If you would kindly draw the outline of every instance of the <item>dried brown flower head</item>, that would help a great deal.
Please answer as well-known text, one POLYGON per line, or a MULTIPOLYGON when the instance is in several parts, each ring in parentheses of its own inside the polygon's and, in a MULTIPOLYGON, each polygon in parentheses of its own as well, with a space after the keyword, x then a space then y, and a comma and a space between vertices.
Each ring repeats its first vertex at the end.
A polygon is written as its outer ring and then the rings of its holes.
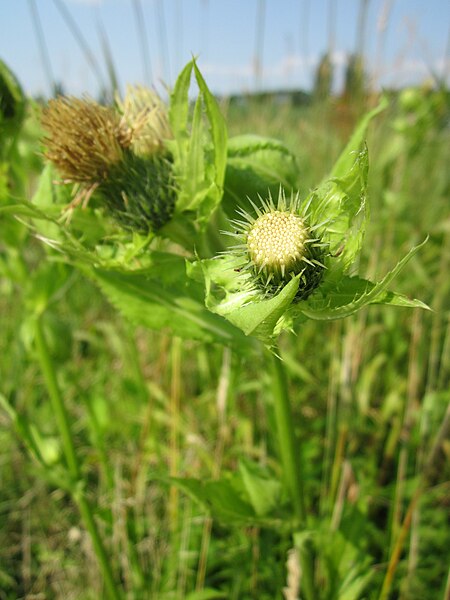
POLYGON ((93 185, 98 184, 107 178, 110 168, 124 159, 124 151, 131 146, 132 133, 125 121, 112 107, 105 107, 92 100, 61 96, 54 100, 50 100, 42 115, 42 125, 47 133, 44 142, 46 147, 45 156, 55 164, 61 174, 67 181, 93 185))

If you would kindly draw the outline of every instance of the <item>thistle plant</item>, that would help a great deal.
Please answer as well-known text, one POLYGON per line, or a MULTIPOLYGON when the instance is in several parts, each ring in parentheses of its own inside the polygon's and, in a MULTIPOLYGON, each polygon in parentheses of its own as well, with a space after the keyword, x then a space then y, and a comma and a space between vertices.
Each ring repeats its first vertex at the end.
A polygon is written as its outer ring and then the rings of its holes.
MULTIPOLYGON (((278 336, 284 330, 293 330, 307 319, 330 320, 348 316, 373 303, 427 308, 421 301, 409 299, 386 288, 420 246, 414 248, 380 281, 376 283, 355 275, 355 267, 362 246, 368 210, 367 203, 368 154, 364 139, 368 124, 386 105, 383 101, 380 106, 365 116, 328 177, 303 199, 296 193, 280 188, 277 202, 269 195, 249 201, 253 210, 239 209, 224 233, 234 241, 227 250, 213 259, 197 261, 189 266, 189 275, 205 283, 206 304, 211 311, 224 317, 247 336, 259 339, 270 350, 266 354, 271 380, 271 396, 284 488, 289 499, 293 521, 291 532, 298 552, 302 579, 302 597, 313 600, 319 597, 312 545, 319 547, 319 536, 306 509, 304 482, 300 457, 301 447, 294 428, 294 421, 285 370, 278 346, 278 336)), ((358 580, 360 574, 356 569, 342 590, 342 598, 356 598, 350 590, 352 585, 362 585, 358 580)))
MULTIPOLYGON (((222 197, 226 160, 226 128, 218 107, 195 63, 191 61, 182 71, 170 96, 168 107, 154 91, 140 87, 128 87, 124 100, 117 98, 115 106, 105 107, 90 99, 58 98, 49 102, 42 115, 42 124, 46 132, 44 154, 49 160, 49 166, 42 179, 45 183, 42 190, 38 190, 35 204, 46 205, 49 196, 48 181, 54 181, 53 165, 61 178, 60 183, 75 184, 75 190, 68 204, 72 212, 80 206, 85 208, 92 197, 93 207, 102 207, 127 231, 152 238, 155 234, 175 241, 192 252, 197 234, 201 234, 222 197), (200 90, 193 111, 189 110, 189 89, 193 72, 200 90), (205 128, 204 121, 208 121, 209 127, 205 128)), ((65 243, 63 252, 70 253, 70 247, 65 243)), ((92 260, 98 265, 99 256, 92 260)))
POLYGON ((78 183, 79 187, 74 203, 87 203, 94 191, 114 218, 124 227, 143 234, 160 229, 171 218, 175 203, 175 187, 172 174, 171 162, 164 145, 164 136, 168 134, 167 117, 163 110, 163 103, 148 90, 149 102, 154 98, 152 111, 136 110, 132 88, 124 102, 123 115, 114 107, 102 106, 92 100, 62 97, 50 101, 42 116, 42 125, 47 132, 45 156, 55 164, 65 183, 78 183), (152 126, 151 122, 157 123, 158 127, 152 126), (155 118, 155 106, 158 114, 155 118))
POLYGON ((368 156, 364 138, 370 120, 385 107, 383 103, 364 118, 327 179, 302 200, 297 193, 286 193, 281 188, 276 204, 270 195, 252 202, 253 214, 245 210, 238 210, 237 218, 231 220, 229 230, 224 233, 238 241, 215 259, 199 261, 189 267, 191 276, 206 282, 206 305, 214 312, 223 316, 245 333, 258 338, 270 347, 276 344, 276 340, 281 331, 292 329, 306 319, 331 320, 351 315, 371 303, 380 303, 402 306, 425 306, 419 300, 411 300, 386 288, 420 246, 414 248, 380 281, 375 283, 355 275, 355 265, 362 246, 367 218, 367 190, 368 156))
MULTIPOLYGON (((60 174, 61 182, 76 186, 68 201, 75 214, 90 202, 85 220, 95 233, 89 246, 89 227, 78 237, 56 217, 52 199, 64 185, 54 186, 54 167, 47 165, 33 201, 8 207, 9 212, 28 218, 31 226, 50 247, 67 256, 69 263, 98 284, 105 295, 132 323, 156 330, 171 330, 177 338, 174 362, 180 366, 179 337, 231 346, 246 357, 257 348, 265 358, 271 377, 267 387, 281 470, 277 472, 249 460, 241 460, 237 470, 220 479, 170 478, 170 483, 189 493, 211 516, 233 525, 272 529, 279 535, 289 534, 300 563, 302 599, 313 600, 323 596, 323 579, 338 580, 338 570, 321 550, 321 534, 327 540, 340 533, 316 520, 305 497, 305 482, 284 365, 278 347, 278 336, 284 331, 300 331, 305 319, 330 320, 345 317, 372 303, 425 308, 425 304, 388 290, 392 280, 419 248, 414 248, 384 277, 375 283, 356 275, 366 222, 368 154, 364 139, 369 121, 384 108, 383 104, 365 117, 328 177, 304 198, 298 191, 295 159, 281 143, 245 135, 227 145, 226 129, 216 103, 193 61, 181 72, 167 107, 151 90, 129 88, 124 100, 109 108, 87 99, 61 98, 51 101, 44 111, 42 123, 47 132, 45 154, 60 174), (229 247, 214 258, 195 258, 196 242, 223 198, 224 239, 231 240, 229 247), (96 226, 107 212, 133 236, 103 236, 96 226), (191 113, 188 94, 192 72, 195 76, 201 93, 191 113), (111 257, 110 248, 125 239, 122 255, 111 257), (184 245, 183 253, 177 246, 159 244, 164 237, 184 245), (53 228, 45 239, 39 230, 43 221, 53 228), (159 246, 149 244, 157 234, 159 246)), ((47 472, 62 473, 58 485, 68 490, 79 506, 101 567, 109 598, 121 597, 116 576, 94 518, 95 510, 87 496, 86 466, 78 452, 46 336, 44 312, 64 287, 68 274, 58 282, 55 266, 62 266, 53 256, 38 283, 33 315, 37 353, 60 431, 64 456, 58 472, 38 456, 35 439, 30 436, 28 445, 47 472)), ((325 591, 325 596, 356 600, 369 581, 352 555, 352 568, 339 584, 339 597, 325 591)))

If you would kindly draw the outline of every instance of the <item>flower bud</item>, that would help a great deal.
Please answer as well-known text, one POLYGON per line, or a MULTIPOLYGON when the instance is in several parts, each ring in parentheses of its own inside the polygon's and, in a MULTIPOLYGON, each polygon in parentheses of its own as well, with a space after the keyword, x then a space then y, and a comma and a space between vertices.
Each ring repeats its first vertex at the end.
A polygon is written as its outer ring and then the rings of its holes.
POLYGON ((118 104, 126 122, 132 131, 132 142, 131 146, 134 153, 141 156, 151 156, 156 154, 165 152, 164 141, 173 138, 168 119, 167 108, 159 96, 150 89, 137 86, 128 86, 124 101, 118 100, 118 104))
POLYGON ((294 277, 299 276, 300 281, 297 298, 304 299, 319 285, 325 267, 323 263, 325 246, 313 232, 313 228, 309 225, 308 214, 302 214, 298 196, 293 196, 287 201, 281 190, 276 207, 271 198, 267 201, 262 200, 262 210, 252 203, 256 213, 256 218, 243 211, 239 214, 245 219, 232 221, 238 230, 230 235, 239 239, 241 243, 233 248, 235 254, 243 256, 243 269, 250 271, 254 284, 266 294, 275 294, 294 277))

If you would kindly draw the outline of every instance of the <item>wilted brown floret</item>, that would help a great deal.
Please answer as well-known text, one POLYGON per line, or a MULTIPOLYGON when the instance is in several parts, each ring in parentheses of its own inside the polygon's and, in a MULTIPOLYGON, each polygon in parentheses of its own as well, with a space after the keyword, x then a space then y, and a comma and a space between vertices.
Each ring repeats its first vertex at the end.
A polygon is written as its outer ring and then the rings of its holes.
POLYGON ((106 179, 110 168, 122 160, 124 151, 130 146, 132 133, 125 121, 113 108, 101 106, 93 100, 62 96, 50 101, 42 114, 42 125, 47 132, 44 142, 46 146, 45 156, 54 163, 63 177, 68 181, 89 184, 96 184, 106 179))

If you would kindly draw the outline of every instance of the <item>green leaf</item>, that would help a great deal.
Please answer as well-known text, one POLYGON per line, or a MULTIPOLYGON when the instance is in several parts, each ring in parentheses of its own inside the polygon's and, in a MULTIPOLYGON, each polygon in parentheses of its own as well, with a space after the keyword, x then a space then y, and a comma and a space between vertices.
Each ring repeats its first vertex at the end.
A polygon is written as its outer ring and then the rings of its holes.
POLYGON ((224 312, 218 304, 216 311, 225 316, 232 323, 239 328, 247 335, 252 335, 265 343, 270 344, 275 334, 275 329, 279 320, 287 310, 295 297, 299 283, 299 275, 290 281, 276 296, 267 300, 255 301, 239 308, 224 312))
POLYGON ((195 211, 198 224, 204 227, 215 209, 221 201, 225 171, 227 133, 225 123, 215 99, 210 92, 194 60, 192 60, 183 70, 178 78, 171 96, 171 104, 169 110, 169 119, 175 138, 167 144, 174 158, 174 168, 178 191, 175 215, 188 211, 195 211), (193 68, 199 90, 199 94, 190 119, 188 92, 193 68), (207 133, 204 126, 205 119, 209 125, 207 133))
POLYGON ((348 172, 352 169, 354 162, 353 154, 359 152, 366 136, 367 129, 372 119, 386 109, 389 103, 387 97, 384 95, 378 106, 363 116, 352 135, 352 136, 336 162, 330 174, 330 178, 340 178, 345 177, 348 172))
POLYGON ((250 504, 244 501, 241 497, 230 481, 224 479, 218 480, 210 480, 204 481, 195 479, 183 478, 171 478, 170 481, 190 496, 210 513, 215 518, 227 523, 247 522, 252 520, 256 516, 250 504))
POLYGON ((62 207, 68 205, 72 198, 72 186, 64 184, 55 185, 55 181, 61 180, 52 164, 49 161, 45 166, 40 175, 38 185, 31 201, 35 206, 44 209, 58 205, 60 212, 62 207))
POLYGON ((259 516, 264 516, 269 514, 280 502, 281 490, 281 482, 269 477, 266 469, 264 469, 259 465, 249 460, 240 459, 239 463, 239 471, 246 491, 255 512, 259 516))
POLYGON ((356 277, 344 277, 335 289, 328 290, 326 297, 321 297, 320 292, 314 294, 307 300, 296 305, 295 310, 300 312, 312 319, 325 320, 339 319, 353 314, 365 306, 374 303, 401 306, 424 308, 429 308, 419 300, 409 300, 405 296, 388 291, 387 288, 396 275, 400 272, 414 255, 423 247, 427 240, 412 249, 380 282, 375 283, 356 277))
POLYGON ((242 208, 251 214, 255 211, 248 199, 258 202, 258 195, 266 198, 269 192, 273 197, 278 197, 280 185, 288 192, 297 187, 298 173, 298 168, 295 157, 280 141, 254 135, 241 135, 229 139, 227 150, 227 163, 224 188, 224 194, 222 204, 229 217, 235 218, 237 209, 242 208))
MULTIPOLYGON (((176 82, 172 93, 170 97, 169 116, 170 125, 174 136, 178 143, 175 149, 180 150, 183 155, 183 150, 188 139, 188 134, 187 129, 189 110, 189 102, 188 95, 190 84, 191 75, 193 67, 193 63, 191 60, 184 68, 179 75, 176 82)), ((182 156, 175 157, 180 160, 182 156)))
POLYGON ((274 297, 267 299, 261 299, 261 294, 248 284, 249 274, 243 274, 235 265, 242 265, 237 257, 222 256, 215 259, 208 259, 196 262, 188 266, 188 275, 198 281, 204 282, 205 290, 205 304, 212 311, 223 316, 234 325, 244 332, 246 336, 251 336, 255 337, 267 345, 271 345, 274 337, 279 333, 279 328, 284 316, 295 297, 299 283, 299 276, 294 278, 274 297))
POLYGON ((51 163, 47 163, 41 173, 39 179, 37 188, 31 200, 32 204, 43 212, 41 214, 50 217, 49 219, 41 219, 33 223, 39 234, 52 239, 57 240, 61 240, 61 228, 60 224, 53 221, 61 216, 64 207, 68 205, 72 199, 71 190, 72 186, 62 184, 55 185, 55 181, 59 179, 59 177, 51 163))
POLYGON ((184 166, 182 173, 178 179, 178 184, 180 188, 177 201, 177 211, 193 211, 199 207, 203 199, 208 188, 205 178, 205 167, 204 162, 202 108, 201 98, 199 97, 195 104, 191 132, 190 143, 187 148, 184 166))
POLYGON ((213 142, 213 148, 215 172, 215 177, 214 181, 221 196, 225 173, 227 154, 227 130, 225 121, 221 113, 216 100, 209 90, 194 60, 194 67, 197 83, 204 100, 210 126, 211 137, 213 142))
POLYGON ((330 179, 324 182, 306 199, 305 204, 310 204, 313 224, 324 223, 322 239, 329 244, 330 254, 335 257, 331 263, 328 277, 334 276, 334 270, 333 265, 338 267, 340 272, 348 270, 361 250, 368 212, 366 202, 368 170, 368 154, 367 149, 364 145, 359 151, 355 151, 352 155, 353 164, 347 173, 339 178, 330 179))
POLYGON ((175 255, 157 253, 153 255, 154 264, 145 272, 122 272, 115 270, 99 269, 85 269, 86 273, 96 281, 109 300, 127 318, 135 324, 158 330, 168 328, 181 337, 209 342, 219 342, 225 344, 245 344, 245 338, 240 332, 221 317, 209 312, 204 306, 202 300, 202 290, 200 286, 186 277, 184 259, 175 255))
MULTIPOLYGON (((379 106, 365 115, 360 122, 347 145, 336 162, 330 174, 306 200, 305 204, 311 205, 312 223, 319 223, 326 222, 324 240, 330 244, 330 253, 339 257, 334 263, 341 271, 346 272, 354 261, 360 251, 364 235, 368 212, 366 200, 368 169, 368 154, 364 141, 370 121, 387 107, 387 101, 384 97, 379 106)), ((333 276, 333 268, 329 275, 333 276)))
POLYGON ((240 269, 235 267, 240 261, 234 257, 223 256, 216 259, 208 259, 191 264, 188 268, 188 275, 194 279, 204 282, 205 290, 205 304, 212 311, 223 316, 234 325, 244 332, 246 336, 252 335, 270 346, 276 333, 277 324, 295 298, 299 283, 299 276, 294 278, 274 297, 267 299, 261 299, 261 294, 251 286, 247 285, 249 275, 240 273, 240 269))

